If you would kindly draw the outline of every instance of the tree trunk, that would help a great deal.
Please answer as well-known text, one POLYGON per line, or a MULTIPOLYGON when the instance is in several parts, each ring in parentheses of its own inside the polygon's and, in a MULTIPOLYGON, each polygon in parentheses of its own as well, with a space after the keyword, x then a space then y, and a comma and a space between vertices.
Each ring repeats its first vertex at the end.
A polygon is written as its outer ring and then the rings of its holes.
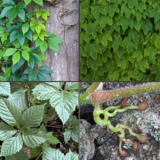
POLYGON ((49 12, 50 16, 47 21, 45 25, 46 27, 47 33, 54 33, 63 40, 63 42, 60 46, 60 53, 55 52, 49 49, 44 53, 45 56, 47 60, 42 64, 50 67, 53 72, 51 75, 53 81, 78 81, 79 79, 79 0, 45 0, 44 2, 44 6, 42 7, 39 6, 34 4, 34 5, 30 6, 33 11, 35 8, 42 9, 40 10, 45 9, 49 12))

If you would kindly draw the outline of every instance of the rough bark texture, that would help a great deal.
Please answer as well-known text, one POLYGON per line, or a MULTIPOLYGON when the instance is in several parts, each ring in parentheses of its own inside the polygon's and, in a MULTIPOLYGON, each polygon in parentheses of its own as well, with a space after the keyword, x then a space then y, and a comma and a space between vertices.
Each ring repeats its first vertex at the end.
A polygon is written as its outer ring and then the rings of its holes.
MULTIPOLYGON (((79 26, 79 0, 44 0, 44 4, 43 9, 45 9, 50 13, 50 17, 49 17, 47 22, 46 23, 46 27, 47 33, 54 33, 58 36, 63 40, 63 42, 60 46, 60 53, 55 52, 49 49, 44 53, 44 54, 47 59, 47 61, 43 62, 43 65, 50 67, 53 72, 51 75, 53 81, 78 81, 79 79, 79 26)), ((36 5, 31 5, 31 9, 37 8, 41 9, 43 8, 36 5)))

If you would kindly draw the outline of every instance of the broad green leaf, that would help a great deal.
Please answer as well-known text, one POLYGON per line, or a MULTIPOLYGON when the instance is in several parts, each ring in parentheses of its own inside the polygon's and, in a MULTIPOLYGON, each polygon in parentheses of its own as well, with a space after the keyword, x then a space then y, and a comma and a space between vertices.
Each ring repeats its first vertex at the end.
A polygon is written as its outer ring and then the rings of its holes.
POLYGON ((58 139, 52 135, 53 133, 52 132, 48 132, 47 134, 48 140, 46 141, 50 144, 54 144, 53 145, 60 143, 58 139))
POLYGON ((78 154, 74 154, 73 152, 69 151, 65 156, 64 160, 78 160, 79 158, 78 154))
POLYGON ((48 140, 48 137, 47 137, 45 132, 40 131, 37 129, 31 129, 26 131, 22 134, 22 135, 24 143, 29 147, 34 148, 38 146, 48 140))
POLYGON ((22 25, 22 31, 24 35, 29 29, 29 22, 26 22, 26 23, 22 25))
POLYGON ((15 19, 19 12, 19 8, 15 7, 14 7, 8 11, 8 16, 9 22, 11 22, 15 19))
POLYGON ((1 148, 1 155, 4 156, 9 156, 14 154, 20 151, 23 145, 23 143, 22 138, 20 134, 19 133, 17 137, 15 137, 9 138, 4 141, 1 148))
POLYGON ((157 49, 160 49, 160 36, 158 35, 157 34, 155 41, 155 45, 157 49))
POLYGON ((145 57, 148 56, 152 59, 157 53, 157 51, 155 47, 154 46, 150 46, 146 48, 145 47, 144 54, 145 57))
POLYGON ((77 92, 69 92, 64 90, 63 92, 53 86, 52 86, 45 84, 40 84, 33 90, 33 94, 37 96, 37 99, 41 100, 45 100, 50 99, 50 103, 53 108, 55 108, 55 109, 63 123, 64 125, 68 119, 70 115, 75 109, 76 105, 78 105, 78 97, 77 92))
POLYGON ((7 16, 9 12, 13 7, 5 7, 2 11, 0 16, 1 18, 7 16))
MULTIPOLYGON (((19 106, 19 107, 23 112, 26 108, 27 110, 28 105, 28 101, 26 93, 26 91, 21 88, 22 89, 20 89, 17 91, 13 93, 12 94, 12 101, 19 106)), ((23 114, 24 116, 24 113, 23 114)))
POLYGON ((65 90, 78 90, 79 86, 78 82, 67 82, 65 86, 65 90))
POLYGON ((14 48, 10 48, 8 49, 7 49, 4 55, 5 56, 10 56, 14 54, 14 53, 18 50, 14 48))
POLYGON ((10 42, 12 42, 17 39, 17 31, 13 31, 12 33, 11 31, 10 38, 10 42))
POLYGON ((40 124, 42 120, 44 113, 44 105, 36 105, 38 106, 33 106, 29 108, 25 111, 24 112, 22 116, 22 123, 23 127, 29 128, 34 127, 38 127, 40 124))
POLYGON ((3 2, 2 5, 4 7, 15 5, 15 3, 11 0, 7 0, 3 2))
POLYGON ((42 160, 64 160, 64 155, 61 151, 54 149, 53 149, 49 147, 43 147, 43 153, 42 160))
POLYGON ((17 52, 13 55, 12 59, 13 65, 17 63, 20 59, 20 54, 21 53, 17 52))
POLYGON ((77 142, 79 141, 79 122, 77 118, 76 117, 76 116, 71 115, 67 122, 64 124, 68 127, 67 128, 64 133, 64 139, 66 144, 71 137, 75 142, 77 142))
POLYGON ((53 50, 53 51, 60 52, 59 44, 57 43, 52 43, 54 42, 50 40, 48 41, 49 45, 49 48, 53 50))
POLYGON ((25 37, 22 32, 17 32, 17 38, 19 42, 21 45, 22 46, 23 46, 25 41, 25 37))
POLYGON ((43 0, 33 0, 34 2, 42 6, 43 6, 43 0))
POLYGON ((10 88, 10 83, 8 82, 0 82, 0 95, 5 96, 9 96, 11 92, 11 88, 10 90, 11 86, 10 88))
POLYGON ((45 41, 40 44, 40 48, 43 54, 46 50, 47 50, 48 46, 47 42, 45 41))
POLYGON ((18 17, 24 22, 25 20, 25 13, 24 9, 19 9, 18 17))
POLYGON ((37 81, 52 81, 52 80, 50 75, 44 72, 39 72, 37 75, 37 81))
POLYGON ((33 148, 31 151, 31 158, 34 158, 39 156, 41 152, 41 147, 35 147, 37 148, 33 148))
POLYGON ((151 32, 153 25, 152 27, 152 23, 148 20, 146 20, 143 25, 143 29, 145 36, 150 30, 151 32))
POLYGON ((23 58, 29 62, 30 56, 28 52, 24 51, 22 51, 22 54, 23 58))
POLYGON ((117 81, 119 78, 119 73, 116 71, 113 72, 108 75, 108 76, 111 82, 112 81, 117 81))
POLYGON ((142 72, 146 72, 146 68, 149 68, 149 65, 146 59, 143 59, 139 62, 135 62, 135 69, 137 70, 141 70, 142 72))
POLYGON ((41 66, 39 69, 40 72, 51 73, 52 73, 52 71, 49 67, 45 66, 41 66))
POLYGON ((24 0, 25 4, 28 5, 31 1, 32 0, 24 0))
POLYGON ((25 153, 22 151, 19 152, 13 155, 5 157, 5 160, 29 160, 27 153, 25 153))
POLYGON ((31 71, 28 76, 28 81, 36 81, 37 79, 37 75, 38 75, 35 71, 31 71))
POLYGON ((38 35, 39 35, 40 31, 41 33, 41 28, 38 24, 35 28, 38 35))
POLYGON ((13 136, 17 131, 18 130, 16 130, 10 126, 2 122, 0 122, 0 141, 4 141, 4 140, 13 136))
POLYGON ((3 120, 7 123, 12 126, 19 126, 21 123, 22 113, 20 109, 16 104, 11 101, 13 100, 2 98, 4 99, 0 99, 0 115, 3 120))

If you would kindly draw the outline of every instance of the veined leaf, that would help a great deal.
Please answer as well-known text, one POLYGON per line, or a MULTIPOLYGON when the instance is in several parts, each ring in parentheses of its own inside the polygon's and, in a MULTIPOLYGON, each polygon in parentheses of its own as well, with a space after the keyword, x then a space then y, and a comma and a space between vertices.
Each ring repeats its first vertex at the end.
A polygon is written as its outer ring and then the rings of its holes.
POLYGON ((64 154, 58 150, 47 147, 43 147, 43 155, 42 160, 64 160, 64 154))
POLYGON ((38 106, 33 106, 29 108, 25 111, 24 112, 22 116, 22 123, 23 127, 28 128, 34 127, 38 127, 40 124, 42 120, 44 113, 44 105, 36 105, 38 106))
POLYGON ((48 136, 47 138, 46 133, 43 132, 38 130, 39 129, 32 129, 25 131, 22 135, 24 143, 29 147, 34 148, 38 146, 48 140, 48 136))
POLYGON ((4 99, 0 99, 0 115, 3 120, 7 123, 12 126, 19 126, 21 123, 22 113, 19 107, 9 99, 8 99, 2 98, 4 99))
POLYGON ((15 153, 20 151, 23 145, 23 143, 21 135, 20 134, 16 137, 9 138, 4 141, 2 145, 1 151, 1 155, 4 156, 9 156, 13 154, 15 154, 15 153))
POLYGON ((72 153, 74 152, 69 151, 65 156, 64 160, 78 160, 79 159, 77 154, 72 153))
POLYGON ((4 140, 13 136, 17 131, 18 130, 16 130, 10 126, 2 122, 0 122, 0 141, 4 141, 4 140))
POLYGON ((8 82, 0 82, 0 95, 5 96, 9 96, 11 92, 10 85, 10 83, 8 82))

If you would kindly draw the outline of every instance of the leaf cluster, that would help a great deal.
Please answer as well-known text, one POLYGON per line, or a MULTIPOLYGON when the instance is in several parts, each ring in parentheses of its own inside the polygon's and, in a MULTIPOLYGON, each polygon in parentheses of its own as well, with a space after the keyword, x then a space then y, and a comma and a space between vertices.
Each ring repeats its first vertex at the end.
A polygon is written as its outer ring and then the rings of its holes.
POLYGON ((128 81, 132 80, 147 81, 160 80, 159 68, 160 66, 160 57, 159 53, 160 45, 160 36, 159 32, 160 28, 160 13, 159 8, 160 4, 158 1, 152 0, 146 1, 148 0, 105 0, 107 1, 99 0, 95 1, 89 0, 80 0, 80 68, 80 79, 84 81, 96 80, 101 81, 128 81))
POLYGON ((31 158, 43 155, 42 159, 45 160, 49 157, 52 159, 59 160, 59 157, 63 157, 62 160, 67 160, 78 159, 78 155, 73 154, 71 151, 65 155, 58 150, 52 149, 49 145, 55 145, 61 142, 57 138, 53 136, 53 132, 47 132, 45 125, 48 123, 49 119, 57 113, 65 126, 66 130, 64 134, 64 138, 66 143, 71 137, 74 141, 78 142, 78 121, 76 117, 72 115, 78 102, 78 97, 76 93, 78 90, 78 82, 72 82, 74 83, 66 82, 67 83, 61 82, 62 83, 54 82, 42 83, 34 82, 27 83, 25 82, 16 82, 12 83, 6 82, 0 82, 0 116, 2 120, 0 123, 0 141, 4 141, 3 142, 0 155, 6 157, 7 160, 16 159, 16 160, 20 159, 29 160, 28 156, 22 151, 22 147, 26 146, 32 149, 31 152, 31 158), (40 88, 43 89, 43 86, 48 87, 44 95, 41 95, 40 88), (40 99, 36 93, 40 93, 41 101, 38 100, 40 99), (63 97, 63 92, 65 92, 65 97, 63 97), (49 94, 52 94, 52 96, 48 97, 49 94), (64 111, 67 115, 63 115, 64 111), (58 96, 60 99, 57 101, 58 96), (62 102, 60 105, 60 100, 62 102), (54 91, 54 93, 50 93, 54 91))
MULTIPOLYGON (((59 37, 52 33, 46 33, 46 29, 45 24, 49 15, 49 13, 45 10, 40 10, 36 9, 33 11, 28 11, 27 6, 32 0, 25 0, 21 2, 17 3, 11 0, 7 0, 3 2, 2 0, 0 2, 0 60, 0 67, 1 65, 0 74, 0 81, 9 81, 7 80, 16 81, 51 81, 50 73, 53 72, 46 66, 41 66, 43 61, 47 60, 43 54, 49 47, 52 51, 60 52, 59 44, 63 42, 59 37), (35 69, 35 64, 39 65, 38 69, 35 69), (34 18, 34 12, 37 15, 34 18), (24 69, 28 69, 25 72, 24 69), (30 72, 27 71, 30 70, 30 72)), ((43 0, 34 0, 32 1, 42 6, 43 6, 43 0)))

